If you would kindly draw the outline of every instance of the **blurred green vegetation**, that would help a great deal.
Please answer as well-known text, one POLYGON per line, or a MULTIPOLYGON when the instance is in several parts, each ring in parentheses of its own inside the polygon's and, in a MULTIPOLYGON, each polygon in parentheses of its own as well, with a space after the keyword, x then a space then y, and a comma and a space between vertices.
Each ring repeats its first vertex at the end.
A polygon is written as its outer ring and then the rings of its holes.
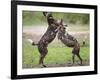
MULTIPOLYGON (((74 24, 79 24, 84 25, 85 24, 86 25, 87 24, 88 26, 89 22, 89 14, 77 13, 66 13, 54 12, 52 13, 55 19, 63 19, 65 23, 74 24)), ((23 11, 22 15, 23 13, 22 19, 23 17, 23 25, 25 26, 38 25, 42 25, 47 24, 46 18, 44 17, 42 12, 34 11, 23 11)))

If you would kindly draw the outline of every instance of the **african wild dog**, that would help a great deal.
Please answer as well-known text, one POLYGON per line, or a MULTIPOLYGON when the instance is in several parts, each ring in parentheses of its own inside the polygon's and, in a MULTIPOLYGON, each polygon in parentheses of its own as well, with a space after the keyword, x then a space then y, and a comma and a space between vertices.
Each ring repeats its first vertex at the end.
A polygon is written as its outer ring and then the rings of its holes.
MULTIPOLYGON (((45 57, 48 52, 48 49, 47 48, 49 43, 51 43, 55 38, 59 28, 59 24, 60 24, 58 21, 53 18, 52 13, 44 12, 43 11, 43 15, 47 18, 48 26, 47 30, 44 34, 40 40, 37 45, 38 47, 39 53, 40 51, 40 57, 39 64, 42 64, 43 67, 47 67, 46 66, 43 61, 45 57)), ((36 45, 33 41, 32 45, 36 45)))
POLYGON ((75 60, 75 55, 78 55, 76 56, 80 59, 80 63, 82 66, 82 58, 81 58, 79 53, 80 51, 80 45, 76 39, 71 35, 67 33, 67 35, 64 33, 66 33, 66 29, 64 25, 63 24, 63 20, 62 19, 60 25, 61 25, 58 32, 58 39, 60 39, 63 44, 69 47, 72 47, 73 48, 72 52, 73 54, 72 58, 73 62, 72 66, 74 64, 75 60))

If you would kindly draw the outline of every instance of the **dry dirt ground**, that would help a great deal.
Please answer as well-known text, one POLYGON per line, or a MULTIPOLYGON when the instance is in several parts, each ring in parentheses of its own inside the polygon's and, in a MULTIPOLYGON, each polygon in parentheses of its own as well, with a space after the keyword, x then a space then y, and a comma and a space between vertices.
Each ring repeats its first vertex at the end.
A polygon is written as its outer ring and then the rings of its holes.
MULTIPOLYGON (((36 43, 37 43, 46 31, 47 27, 44 27, 38 26, 36 27, 27 27, 23 28, 23 37, 30 39, 31 39, 36 43)), ((68 31, 68 33, 74 36, 80 43, 84 41, 82 40, 87 41, 88 41, 89 37, 89 31, 71 31, 73 32, 68 31)), ((58 40, 56 37, 55 40, 52 42, 58 41, 58 40)))
MULTIPOLYGON (((75 61, 75 62, 72 66, 72 61, 68 61, 68 63, 58 64, 59 63, 53 64, 45 64, 47 69, 48 68, 51 67, 49 68, 54 67, 73 67, 84 66, 88 66, 89 64, 89 60, 83 60, 83 64, 81 65, 80 66, 79 61, 75 61)), ((25 69, 28 68, 45 68, 41 65, 24 65, 23 69, 24 67, 25 69)))

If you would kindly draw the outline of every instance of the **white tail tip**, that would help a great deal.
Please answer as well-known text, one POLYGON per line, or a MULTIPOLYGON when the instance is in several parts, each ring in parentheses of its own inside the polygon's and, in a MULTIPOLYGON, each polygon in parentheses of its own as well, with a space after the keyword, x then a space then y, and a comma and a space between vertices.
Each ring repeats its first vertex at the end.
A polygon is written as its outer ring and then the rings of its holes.
POLYGON ((26 39, 32 44, 33 43, 32 39, 26 39))

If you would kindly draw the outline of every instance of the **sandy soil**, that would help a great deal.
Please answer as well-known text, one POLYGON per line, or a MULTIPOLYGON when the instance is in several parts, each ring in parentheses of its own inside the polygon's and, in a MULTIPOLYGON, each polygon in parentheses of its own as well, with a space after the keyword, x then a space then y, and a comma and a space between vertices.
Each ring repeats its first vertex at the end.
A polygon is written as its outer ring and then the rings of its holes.
MULTIPOLYGON (((79 61, 75 61, 75 62, 72 66, 72 61, 68 61, 68 63, 58 64, 59 63, 51 64, 45 64, 47 69, 48 68, 51 67, 49 68, 56 67, 72 67, 85 66, 89 66, 89 60, 83 60, 83 64, 81 65, 80 66, 79 61)), ((22 65, 25 67, 22 67, 26 69, 27 68, 45 68, 41 65, 24 65, 26 64, 22 65)))
MULTIPOLYGON (((47 29, 47 27, 38 26, 36 27, 27 27, 23 28, 23 37, 29 38, 33 40, 33 41, 37 43, 46 31, 47 29)), ((85 39, 89 38, 89 31, 71 31, 73 32, 68 31, 68 33, 74 36, 75 38, 81 40, 79 39, 87 40, 85 39)), ((54 41, 57 41, 58 39, 56 37, 54 41)))

